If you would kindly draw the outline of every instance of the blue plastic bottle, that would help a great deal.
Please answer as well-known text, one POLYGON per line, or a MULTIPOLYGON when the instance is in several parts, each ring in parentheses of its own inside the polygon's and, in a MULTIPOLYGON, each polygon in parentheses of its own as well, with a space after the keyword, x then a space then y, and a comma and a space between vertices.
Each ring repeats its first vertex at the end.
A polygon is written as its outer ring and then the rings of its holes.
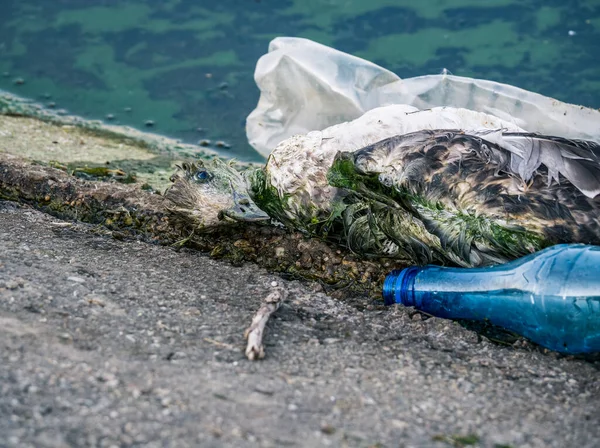
POLYGON ((435 316, 454 319, 488 320, 494 324, 522 335, 544 347, 564 353, 581 353, 600 352, 600 246, 578 245, 557 245, 509 263, 492 267, 467 269, 434 266, 410 267, 401 271, 394 271, 385 278, 383 296, 386 304, 400 303, 406 306, 411 306, 435 316))

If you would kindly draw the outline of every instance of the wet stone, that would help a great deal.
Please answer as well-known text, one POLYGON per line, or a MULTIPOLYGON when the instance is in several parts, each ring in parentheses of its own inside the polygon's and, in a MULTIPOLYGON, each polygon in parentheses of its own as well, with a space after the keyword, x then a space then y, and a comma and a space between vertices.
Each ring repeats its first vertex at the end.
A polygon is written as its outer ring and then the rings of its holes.
POLYGON ((218 148, 228 149, 232 146, 224 141, 222 141, 220 140, 215 142, 215 146, 218 148))

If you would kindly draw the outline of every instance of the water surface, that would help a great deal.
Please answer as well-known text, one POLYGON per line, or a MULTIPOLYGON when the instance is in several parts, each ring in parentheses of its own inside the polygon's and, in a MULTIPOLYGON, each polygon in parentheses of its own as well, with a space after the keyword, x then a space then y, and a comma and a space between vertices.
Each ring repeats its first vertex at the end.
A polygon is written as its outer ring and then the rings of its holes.
POLYGON ((3 0, 0 9, 0 88, 41 101, 46 105, 90 118, 105 119, 141 128, 151 119, 154 130, 190 142, 223 140, 232 147, 221 151, 245 160, 261 159, 245 141, 244 119, 256 104, 259 95, 253 80, 253 68, 273 37, 284 35, 306 37, 373 61, 405 77, 439 73, 445 68, 455 75, 485 78, 511 84, 569 102, 600 108, 600 0, 432 0, 417 2, 406 0, 221 0, 199 2, 174 0, 3 0))

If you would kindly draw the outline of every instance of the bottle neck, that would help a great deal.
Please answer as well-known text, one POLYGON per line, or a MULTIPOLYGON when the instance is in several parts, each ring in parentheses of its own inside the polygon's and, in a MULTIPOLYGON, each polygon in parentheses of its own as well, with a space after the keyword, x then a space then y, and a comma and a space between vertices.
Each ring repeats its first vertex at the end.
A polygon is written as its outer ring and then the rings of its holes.
POLYGON ((385 278, 383 289, 383 296, 386 306, 395 303, 400 303, 407 306, 421 307, 422 292, 443 293, 459 292, 466 293, 474 293, 506 289, 515 287, 514 272, 505 265, 488 268, 449 268, 429 265, 420 267, 415 266, 399 271, 394 271, 385 278))
POLYGON ((422 270, 428 268, 426 267, 413 266, 402 270, 395 270, 386 276, 383 287, 383 293, 384 303, 387 305, 391 305, 395 303, 400 303, 406 306, 414 306, 413 300, 410 297, 414 288, 414 282, 415 278, 422 270))

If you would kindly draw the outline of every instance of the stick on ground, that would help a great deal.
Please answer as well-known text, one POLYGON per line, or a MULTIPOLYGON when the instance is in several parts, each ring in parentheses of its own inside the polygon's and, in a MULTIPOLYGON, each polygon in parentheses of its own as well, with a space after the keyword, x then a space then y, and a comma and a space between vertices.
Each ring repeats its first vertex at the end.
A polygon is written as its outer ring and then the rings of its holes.
POLYGON ((247 345, 245 353, 249 360, 255 360, 264 358, 265 354, 263 344, 264 328, 269 318, 281 305, 287 297, 287 291, 278 288, 272 291, 264 300, 260 308, 254 316, 251 325, 245 330, 244 335, 247 340, 247 345))

